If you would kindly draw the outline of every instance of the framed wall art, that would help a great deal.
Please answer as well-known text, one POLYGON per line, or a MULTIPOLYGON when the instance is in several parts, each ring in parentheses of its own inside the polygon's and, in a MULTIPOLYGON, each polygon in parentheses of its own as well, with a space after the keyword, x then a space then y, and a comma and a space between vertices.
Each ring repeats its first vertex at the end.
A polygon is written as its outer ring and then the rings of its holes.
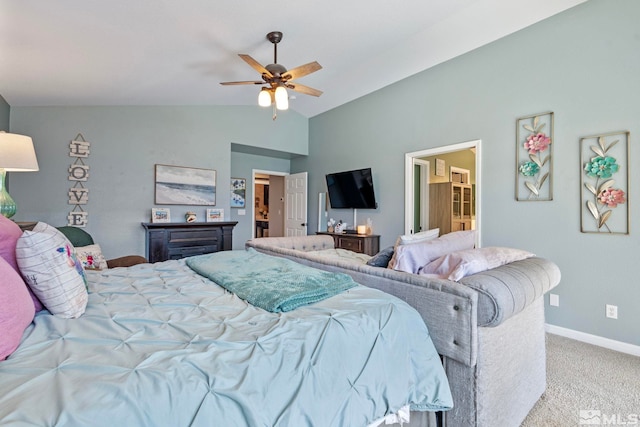
POLYGON ((581 233, 592 233, 629 234, 629 203, 628 199, 629 179, 629 143, 630 131, 621 131, 584 137, 580 139, 581 193, 581 233))
POLYGON ((244 208, 246 204, 246 178, 231 178, 231 184, 230 207, 233 208, 244 208))
POLYGON ((515 196, 517 201, 549 201, 553 199, 552 189, 553 185, 553 144, 554 112, 546 112, 516 119, 516 179, 515 196))
POLYGON ((167 223, 171 221, 170 210, 171 209, 165 208, 152 208, 151 221, 153 223, 167 223))
POLYGON ((203 205, 216 206, 216 170, 185 167, 155 164, 155 204, 186 205, 203 205))
POLYGON ((224 221, 224 209, 220 208, 211 208, 206 210, 206 222, 220 222, 224 221))

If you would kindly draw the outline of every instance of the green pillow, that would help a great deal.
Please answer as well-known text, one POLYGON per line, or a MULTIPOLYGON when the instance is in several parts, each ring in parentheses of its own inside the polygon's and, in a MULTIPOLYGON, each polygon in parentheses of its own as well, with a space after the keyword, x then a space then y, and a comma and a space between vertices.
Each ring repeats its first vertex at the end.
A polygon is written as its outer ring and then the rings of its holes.
POLYGON ((80 247, 84 246, 93 245, 94 241, 89 233, 80 228, 71 226, 64 226, 56 228, 64 234, 74 247, 80 247))

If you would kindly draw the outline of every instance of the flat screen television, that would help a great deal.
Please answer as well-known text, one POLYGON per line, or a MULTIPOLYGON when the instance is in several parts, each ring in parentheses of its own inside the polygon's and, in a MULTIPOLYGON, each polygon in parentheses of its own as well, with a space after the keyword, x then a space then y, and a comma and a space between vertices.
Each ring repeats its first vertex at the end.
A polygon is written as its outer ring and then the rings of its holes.
POLYGON ((378 207, 375 198, 371 168, 362 169, 333 173, 327 174, 326 179, 329 201, 332 209, 374 209, 378 207))

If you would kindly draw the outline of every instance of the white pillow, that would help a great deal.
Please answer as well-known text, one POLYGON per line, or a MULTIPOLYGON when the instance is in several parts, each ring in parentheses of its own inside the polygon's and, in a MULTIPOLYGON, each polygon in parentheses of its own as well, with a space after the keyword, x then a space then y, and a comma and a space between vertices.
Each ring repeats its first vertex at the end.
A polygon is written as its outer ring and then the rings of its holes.
POLYGON ((439 234, 439 227, 434 229, 428 230, 412 234, 404 235, 399 236, 396 242, 396 246, 400 245, 416 243, 431 240, 438 238, 439 234))
POLYGON ((83 268, 76 255, 74 247, 62 233, 55 228, 39 221, 32 231, 25 231, 16 243, 16 258, 20 271, 26 282, 47 309, 54 315, 67 318, 76 318, 84 313, 88 298, 83 268))
POLYGON ((535 256, 534 254, 523 250, 503 247, 488 247, 482 248, 459 251, 447 254, 430 263, 423 267, 419 273, 421 275, 432 275, 442 278, 457 281, 466 276, 498 267, 505 264, 535 256))
POLYGON ((405 245, 399 245, 394 252, 394 256, 389 264, 389 268, 396 270, 417 274, 422 267, 442 256, 451 252, 468 249, 472 249, 475 245, 475 238, 476 234, 475 230, 466 230, 446 234, 436 239, 405 245))
POLYGON ((95 270, 100 270, 108 268, 106 260, 102 253, 100 246, 98 244, 89 245, 75 248, 78 259, 82 265, 84 269, 95 270))

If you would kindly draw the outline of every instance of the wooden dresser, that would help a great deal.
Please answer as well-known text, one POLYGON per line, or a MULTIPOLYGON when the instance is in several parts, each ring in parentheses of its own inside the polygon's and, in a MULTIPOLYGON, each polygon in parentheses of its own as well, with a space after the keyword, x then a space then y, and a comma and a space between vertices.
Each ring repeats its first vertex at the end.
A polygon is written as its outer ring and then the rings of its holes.
POLYGON ((373 256, 379 252, 379 235, 364 235, 356 234, 338 233, 318 232, 315 234, 323 234, 332 236, 334 240, 334 244, 335 248, 347 249, 358 253, 362 253, 373 256))
POLYGON ((150 263, 181 258, 232 249, 232 233, 237 221, 231 222, 193 223, 141 223, 145 230, 146 257, 150 263))

